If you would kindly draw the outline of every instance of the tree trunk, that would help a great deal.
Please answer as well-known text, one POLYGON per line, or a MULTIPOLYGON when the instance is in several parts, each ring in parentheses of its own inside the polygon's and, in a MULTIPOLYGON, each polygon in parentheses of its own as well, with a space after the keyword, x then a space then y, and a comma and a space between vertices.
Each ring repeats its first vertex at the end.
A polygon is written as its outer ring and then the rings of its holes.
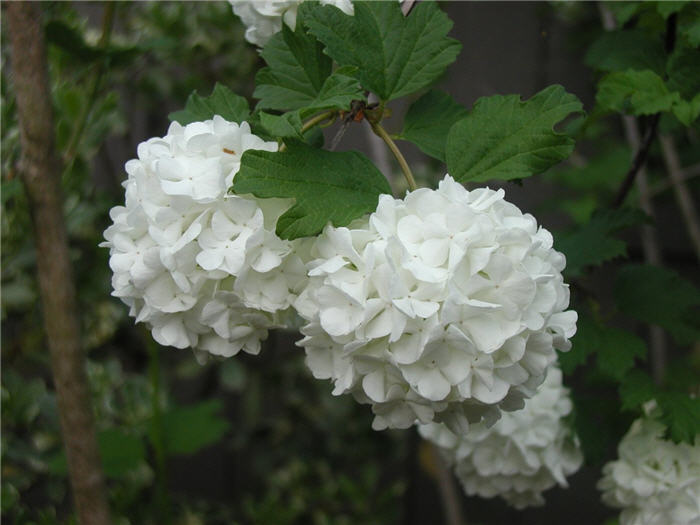
POLYGON ((68 241, 62 209, 60 181, 60 165, 54 150, 53 115, 40 4, 31 2, 8 2, 5 7, 11 38, 11 56, 12 80, 16 98, 22 150, 20 172, 29 203, 36 247, 38 279, 46 338, 51 356, 51 364, 72 490, 80 525, 107 525, 110 520, 97 444, 89 391, 81 349, 75 287, 68 249, 68 241))

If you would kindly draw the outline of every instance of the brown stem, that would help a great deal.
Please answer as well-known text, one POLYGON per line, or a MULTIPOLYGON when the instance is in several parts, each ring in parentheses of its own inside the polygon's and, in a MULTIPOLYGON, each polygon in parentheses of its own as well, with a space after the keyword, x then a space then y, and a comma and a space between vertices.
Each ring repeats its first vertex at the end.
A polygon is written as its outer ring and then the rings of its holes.
MULTIPOLYGON (((665 372, 667 357, 667 341, 663 329, 657 325, 649 325, 649 358, 653 379, 658 385, 662 382, 665 372)), ((650 264, 660 265, 662 261, 661 250, 656 230, 649 225, 642 225, 641 230, 641 239, 645 260, 650 264)), ((655 216, 645 169, 642 164, 638 170, 636 181, 639 197, 640 206, 645 213, 651 217, 655 216)), ((633 150, 640 151, 642 142, 636 117, 631 116, 621 116, 627 142, 633 150)), ((598 5, 603 27, 608 31, 614 30, 616 25, 614 16, 610 9, 603 3, 599 1, 598 5)))
POLYGON ((626 197, 633 185, 637 176, 644 166, 659 123, 660 115, 657 113, 651 117, 651 121, 645 135, 638 148, 632 163, 618 191, 612 206, 617 209, 623 204, 626 197))
POLYGON ((448 525, 465 525, 465 521, 462 510, 460 492, 455 483, 453 475, 451 471, 432 443, 427 443, 434 464, 436 468, 437 483, 445 515, 445 523, 448 525))
MULTIPOLYGON (((693 178, 700 176, 700 163, 683 168, 680 173, 680 180, 684 183, 693 178)), ((669 180, 661 181, 654 185, 650 190, 650 196, 655 197, 660 194, 673 187, 674 184, 669 180)))
POLYGON ((110 523, 91 407, 89 403, 90 396, 81 349, 75 287, 68 249, 68 241, 62 209, 59 166, 54 149, 53 116, 40 4, 29 2, 8 2, 6 6, 10 30, 12 78, 16 98, 22 150, 20 172, 29 203, 36 245, 38 278, 46 337, 51 357, 51 365, 71 484, 79 522, 83 525, 105 525, 110 523))

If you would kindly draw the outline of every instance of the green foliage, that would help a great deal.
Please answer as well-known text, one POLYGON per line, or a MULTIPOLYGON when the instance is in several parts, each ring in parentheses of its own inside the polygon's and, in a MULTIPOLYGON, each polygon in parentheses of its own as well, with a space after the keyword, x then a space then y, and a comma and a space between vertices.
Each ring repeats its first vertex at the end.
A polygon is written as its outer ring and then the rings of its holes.
POLYGON ((88 44, 80 30, 61 20, 50 20, 45 26, 45 35, 47 42, 57 46, 80 62, 89 63, 103 60, 108 61, 113 65, 118 65, 128 63, 134 60, 142 50, 137 46, 96 46, 88 44))
POLYGON ((282 31, 274 35, 263 49, 262 56, 268 65, 257 73, 254 96, 260 99, 258 108, 277 110, 299 110, 302 118, 316 111, 327 109, 349 109, 352 100, 367 100, 355 76, 355 67, 344 67, 332 72, 332 60, 322 52, 322 45, 303 27, 302 13, 294 31, 284 24, 282 31))
POLYGON ((596 266, 620 256, 626 256, 626 243, 613 235, 625 228, 643 223, 648 218, 640 209, 622 209, 613 210, 599 210, 594 213, 588 222, 579 226, 571 232, 558 234, 555 241, 555 248, 564 253, 567 259, 566 274, 573 277, 580 275, 587 266, 596 266))
POLYGON ((568 93, 560 86, 550 86, 526 101, 521 101, 518 95, 484 97, 478 100, 469 115, 452 126, 448 135, 446 153, 448 171, 456 180, 477 182, 498 179, 508 180, 527 177, 544 171, 567 157, 574 148, 574 140, 568 136, 554 131, 553 127, 571 114, 582 110, 582 105, 576 97, 568 93))
POLYGON ((636 115, 649 115, 663 111, 669 111, 680 99, 678 93, 669 91, 662 78, 651 70, 634 71, 628 71, 611 73, 602 79, 598 87, 598 92, 596 96, 597 103, 604 109, 636 115))
POLYGON ((648 32, 636 29, 626 29, 622 30, 605 32, 589 47, 585 57, 585 63, 590 66, 603 71, 622 71, 630 69, 637 70, 650 70, 658 74, 663 74, 665 67, 665 54, 662 39, 656 36, 651 36, 648 32))
POLYGON ((619 381, 635 364, 635 359, 645 360, 647 351, 646 345, 642 339, 627 331, 610 327, 600 327, 597 336, 597 361, 599 369, 604 373, 619 381))
POLYGON ((250 110, 246 99, 234 93, 228 88, 217 82, 210 96, 206 97, 202 97, 194 91, 188 98, 184 109, 169 114, 170 120, 179 122, 182 126, 192 122, 208 120, 218 115, 229 121, 239 123, 247 119, 250 114, 250 110))
POLYGON ((620 112, 636 115, 650 115, 661 112, 671 111, 681 123, 688 126, 700 116, 700 91, 698 87, 699 81, 696 69, 698 61, 696 52, 680 51, 672 56, 668 63, 669 85, 656 73, 650 70, 635 70, 619 71, 608 74, 599 83, 596 101, 603 110, 620 112), (686 98, 681 97, 681 93, 685 94, 686 98))
POLYGON ((656 394, 656 388, 649 375, 640 370, 632 370, 625 375, 619 387, 619 394, 621 401, 621 409, 629 411, 638 411, 644 403, 654 398, 656 394))
POLYGON ((322 46, 315 38, 304 30, 300 19, 295 31, 283 24, 282 31, 274 35, 269 41, 262 52, 262 57, 269 66, 257 72, 254 96, 260 99, 259 108, 281 110, 303 108, 316 98, 324 82, 332 72, 332 61, 322 53, 322 46))
POLYGON ((696 47, 700 46, 700 6, 695 2, 691 2, 679 13, 678 31, 691 47, 696 47))
POLYGON ((459 42, 446 36, 453 24, 434 2, 424 2, 417 5, 408 17, 404 17, 398 3, 354 1, 354 16, 347 16, 334 6, 314 7, 305 4, 300 7, 300 13, 306 13, 304 20, 310 30, 326 47, 325 52, 339 64, 357 67, 357 76, 362 86, 377 94, 382 101, 388 101, 418 91, 434 82, 455 59, 461 48, 459 42))
POLYGON ((391 192, 386 179, 368 159, 358 152, 333 152, 316 149, 299 144, 291 146, 286 152, 246 151, 243 156, 240 170, 234 180, 233 190, 241 195, 250 193, 261 198, 295 198, 295 204, 278 219, 277 234, 286 239, 291 239, 318 234, 330 222, 336 226, 345 226, 358 217, 371 212, 376 208, 378 195, 391 192))
POLYGON ((679 92, 682 97, 687 100, 691 100, 700 93, 700 50, 685 47, 678 48, 669 58, 667 66, 668 82, 669 89, 679 92))
POLYGON ((618 273, 614 288, 617 307, 622 313, 648 323, 659 325, 666 329, 679 344, 689 344, 700 338, 700 317, 697 312, 700 307, 700 292, 693 284, 682 278, 674 271, 660 267, 648 265, 631 265, 621 269, 618 273))
POLYGON ((645 360, 647 351, 644 341, 635 335, 627 331, 603 324, 588 316, 581 315, 577 324, 577 332, 572 342, 572 349, 568 352, 560 354, 560 362, 562 369, 565 373, 571 373, 578 366, 584 364, 590 355, 595 355, 597 369, 603 376, 619 382, 635 365, 635 359, 645 360))
POLYGON ((260 124, 268 134, 281 138, 295 138, 303 141, 301 129, 303 125, 298 110, 280 115, 275 115, 264 112, 259 113, 260 124))
POLYGON ((667 426, 668 432, 668 436, 675 442, 686 442, 693 445, 700 434, 700 399, 696 398, 690 398, 687 393, 675 392, 665 392, 657 396, 657 401, 662 412, 660 419, 667 426))
POLYGON ((587 396, 577 396, 574 392, 573 399, 574 404, 573 419, 575 431, 578 436, 585 459, 587 464, 598 464, 611 456, 617 442, 627 430, 632 418, 619 415, 616 404, 611 402, 608 397, 587 396))
POLYGON ((218 398, 186 406, 177 406, 164 413, 162 417, 162 433, 164 441, 165 451, 169 454, 191 454, 203 448, 219 441, 230 427, 230 423, 218 414, 222 409, 222 403, 218 398))
MULTIPOLYGON (((141 436, 134 435, 117 428, 110 428, 99 432, 97 438, 103 471, 108 478, 119 479, 123 477, 129 472, 143 465, 146 455, 145 447, 141 436)), ((67 475, 67 464, 65 455, 62 450, 50 460, 49 467, 51 472, 58 475, 67 475)))
POLYGON ((463 106, 455 102, 449 94, 436 90, 431 90, 422 96, 410 106, 404 120, 404 127, 399 137, 414 143, 425 153, 445 163, 445 151, 448 134, 453 124, 467 116, 468 112, 463 106))

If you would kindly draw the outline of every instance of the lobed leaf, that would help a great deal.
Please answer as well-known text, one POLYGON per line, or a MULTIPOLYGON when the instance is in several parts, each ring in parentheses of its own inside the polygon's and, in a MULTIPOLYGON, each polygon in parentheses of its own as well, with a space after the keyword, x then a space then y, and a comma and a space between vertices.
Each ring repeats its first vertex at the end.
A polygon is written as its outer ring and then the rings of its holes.
POLYGON ((597 103, 602 109, 638 115, 649 115, 664 111, 669 111, 676 103, 680 102, 680 95, 676 92, 671 92, 658 74, 648 69, 643 71, 629 70, 622 72, 614 72, 607 75, 599 82, 596 98, 597 103))
POLYGON ((679 392, 665 392, 657 396, 657 402, 662 411, 661 420, 667 427, 667 431, 670 438, 675 442, 686 442, 693 445, 697 436, 700 435, 700 399, 696 398, 691 398, 687 394, 679 392))
POLYGON ((690 100, 697 96, 700 92, 700 50, 684 47, 680 47, 670 56, 667 64, 668 86, 670 90, 678 91, 684 99, 690 100))
POLYGON ((295 204, 278 219, 277 234, 284 239, 291 239, 318 234, 329 222, 336 226, 345 226, 355 219, 375 210, 379 194, 391 194, 388 182, 369 159, 357 152, 334 152, 317 149, 301 144, 291 144, 286 152, 246 151, 242 158, 240 170, 234 179, 233 190, 240 194, 252 194, 260 198, 295 198, 295 204))
POLYGON ((668 269, 650 265, 632 265, 621 269, 618 273, 614 288, 615 300, 620 311, 630 316, 645 322, 659 325, 666 329, 679 344, 689 344, 700 339, 700 292, 693 284, 682 278, 676 273, 668 269))
POLYGON ((270 136, 281 138, 295 138, 303 141, 301 130, 303 125, 298 110, 280 115, 275 115, 264 112, 259 113, 260 124, 270 136))
POLYGON ((282 30, 269 40, 262 52, 262 56, 268 66, 257 73, 254 97, 259 98, 258 107, 263 109, 286 110, 300 109, 310 104, 314 100, 332 71, 332 60, 322 53, 322 45, 310 34, 304 30, 300 19, 293 30, 283 23, 282 30))
POLYGON ((485 181, 493 179, 507 180, 526 177, 543 171, 569 156, 574 146, 574 140, 568 136, 554 131, 553 127, 573 113, 582 111, 582 105, 576 96, 566 92, 562 86, 556 85, 546 88, 523 103, 518 95, 484 97, 478 100, 469 115, 452 126, 448 135, 446 153, 448 171, 457 181, 485 181))
POLYGON ((422 96, 409 107, 405 117, 403 130, 400 134, 399 138, 413 142, 425 153, 445 163, 445 153, 448 134, 453 124, 467 116, 468 112, 465 107, 459 104, 448 94, 437 90, 431 90, 422 96))
POLYGON ((408 17, 404 17, 398 2, 373 2, 355 1, 354 5, 354 16, 349 16, 333 6, 313 6, 303 3, 299 11, 305 14, 305 22, 311 31, 326 47, 326 53, 342 66, 354 66, 358 68, 357 76, 362 86, 377 94, 382 101, 388 101, 415 92, 436 80, 455 59, 461 48, 461 43, 446 36, 453 24, 434 2, 424 2, 417 5, 408 17))
POLYGON ((623 208, 615 210, 599 210, 594 212, 590 220, 573 231, 558 234, 555 239, 555 248, 566 255, 567 261, 565 272, 568 276, 574 277, 580 275, 585 267, 598 265, 620 256, 626 256, 626 243, 612 235, 619 230, 646 222, 648 218, 645 213, 638 209, 623 208))
POLYGON ((188 97, 185 107, 185 109, 170 113, 168 118, 172 121, 176 121, 183 125, 193 122, 202 121, 210 119, 217 115, 231 122, 239 123, 248 119, 250 115, 250 111, 248 103, 246 99, 236 94, 228 88, 221 84, 217 83, 209 97, 203 97, 194 92, 188 97))
POLYGON ((572 349, 566 353, 560 354, 560 363, 563 357, 562 370, 566 373, 570 373, 578 366, 586 361, 589 355, 595 355, 597 368, 603 375, 618 381, 622 380, 630 369, 634 367, 636 359, 645 360, 647 351, 644 341, 630 332, 605 325, 587 316, 582 315, 577 324, 577 332, 574 337, 572 349))
POLYGON ((589 48, 585 57, 585 63, 593 68, 604 71, 623 71, 628 69, 641 70, 649 69, 658 74, 663 74, 665 67, 665 55, 663 41, 650 35, 645 31, 633 29, 604 32, 589 48))
POLYGON ((643 404, 657 396, 657 388, 648 374, 640 370, 632 370, 624 376, 618 390, 621 401, 621 409, 628 411, 638 411, 643 404))

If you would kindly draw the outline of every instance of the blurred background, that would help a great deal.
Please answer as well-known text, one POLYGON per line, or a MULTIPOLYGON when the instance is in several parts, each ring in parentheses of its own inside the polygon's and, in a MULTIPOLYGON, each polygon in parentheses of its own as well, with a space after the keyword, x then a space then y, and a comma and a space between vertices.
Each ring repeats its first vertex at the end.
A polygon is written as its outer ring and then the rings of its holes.
MULTIPOLYGON (((123 202, 124 163, 135 156, 139 142, 166 134, 169 112, 182 108, 193 89, 206 96, 218 81, 251 100, 255 71, 264 64, 255 49, 243 40, 243 28, 227 2, 43 2, 58 150, 67 165, 62 177, 66 217, 78 289, 84 347, 111 507, 119 524, 444 524, 435 460, 413 431, 371 431, 372 411, 347 397, 331 397, 331 384, 314 380, 306 369, 294 333, 272 332, 261 354, 199 364, 190 351, 158 347, 143 326, 135 325, 122 302, 111 296, 108 250, 97 247, 109 222, 108 209, 123 202)), ((36 282, 34 248, 26 199, 16 169, 20 148, 4 19, 2 41, 2 517, 7 523, 48 525, 74 523, 36 282)), ((440 85, 468 108, 483 95, 518 93, 525 98, 557 82, 593 109, 595 73, 583 61, 588 46, 603 30, 596 3, 537 3, 443 2, 442 6, 455 24, 451 35, 463 42, 463 51, 440 85)), ((554 232, 586 221, 600 200, 610 201, 632 157, 619 121, 613 118, 588 125, 570 162, 544 175, 504 186, 510 199, 554 232)), ((547 507, 517 513, 500 501, 463 497, 461 503, 468 524, 602 524, 617 514, 601 505, 595 486, 602 461, 615 455, 615 443, 630 421, 624 418, 571 480, 571 489, 546 492, 547 507)), ((648 167, 664 258, 674 269, 697 280, 697 265, 656 151, 648 167)), ((362 149, 390 177, 399 170, 361 124, 352 125, 337 149, 362 149)), ((401 144, 423 185, 432 185, 443 176, 442 168, 405 142, 401 144)), ((685 166, 700 162, 697 134, 679 150, 685 166)), ((385 127, 398 132, 405 106, 397 103, 385 127)), ((636 231, 629 234, 630 259, 643 259, 636 231)), ((610 282, 603 270, 587 283, 603 291, 610 282)), ((697 179, 687 181, 697 192, 697 179)))

